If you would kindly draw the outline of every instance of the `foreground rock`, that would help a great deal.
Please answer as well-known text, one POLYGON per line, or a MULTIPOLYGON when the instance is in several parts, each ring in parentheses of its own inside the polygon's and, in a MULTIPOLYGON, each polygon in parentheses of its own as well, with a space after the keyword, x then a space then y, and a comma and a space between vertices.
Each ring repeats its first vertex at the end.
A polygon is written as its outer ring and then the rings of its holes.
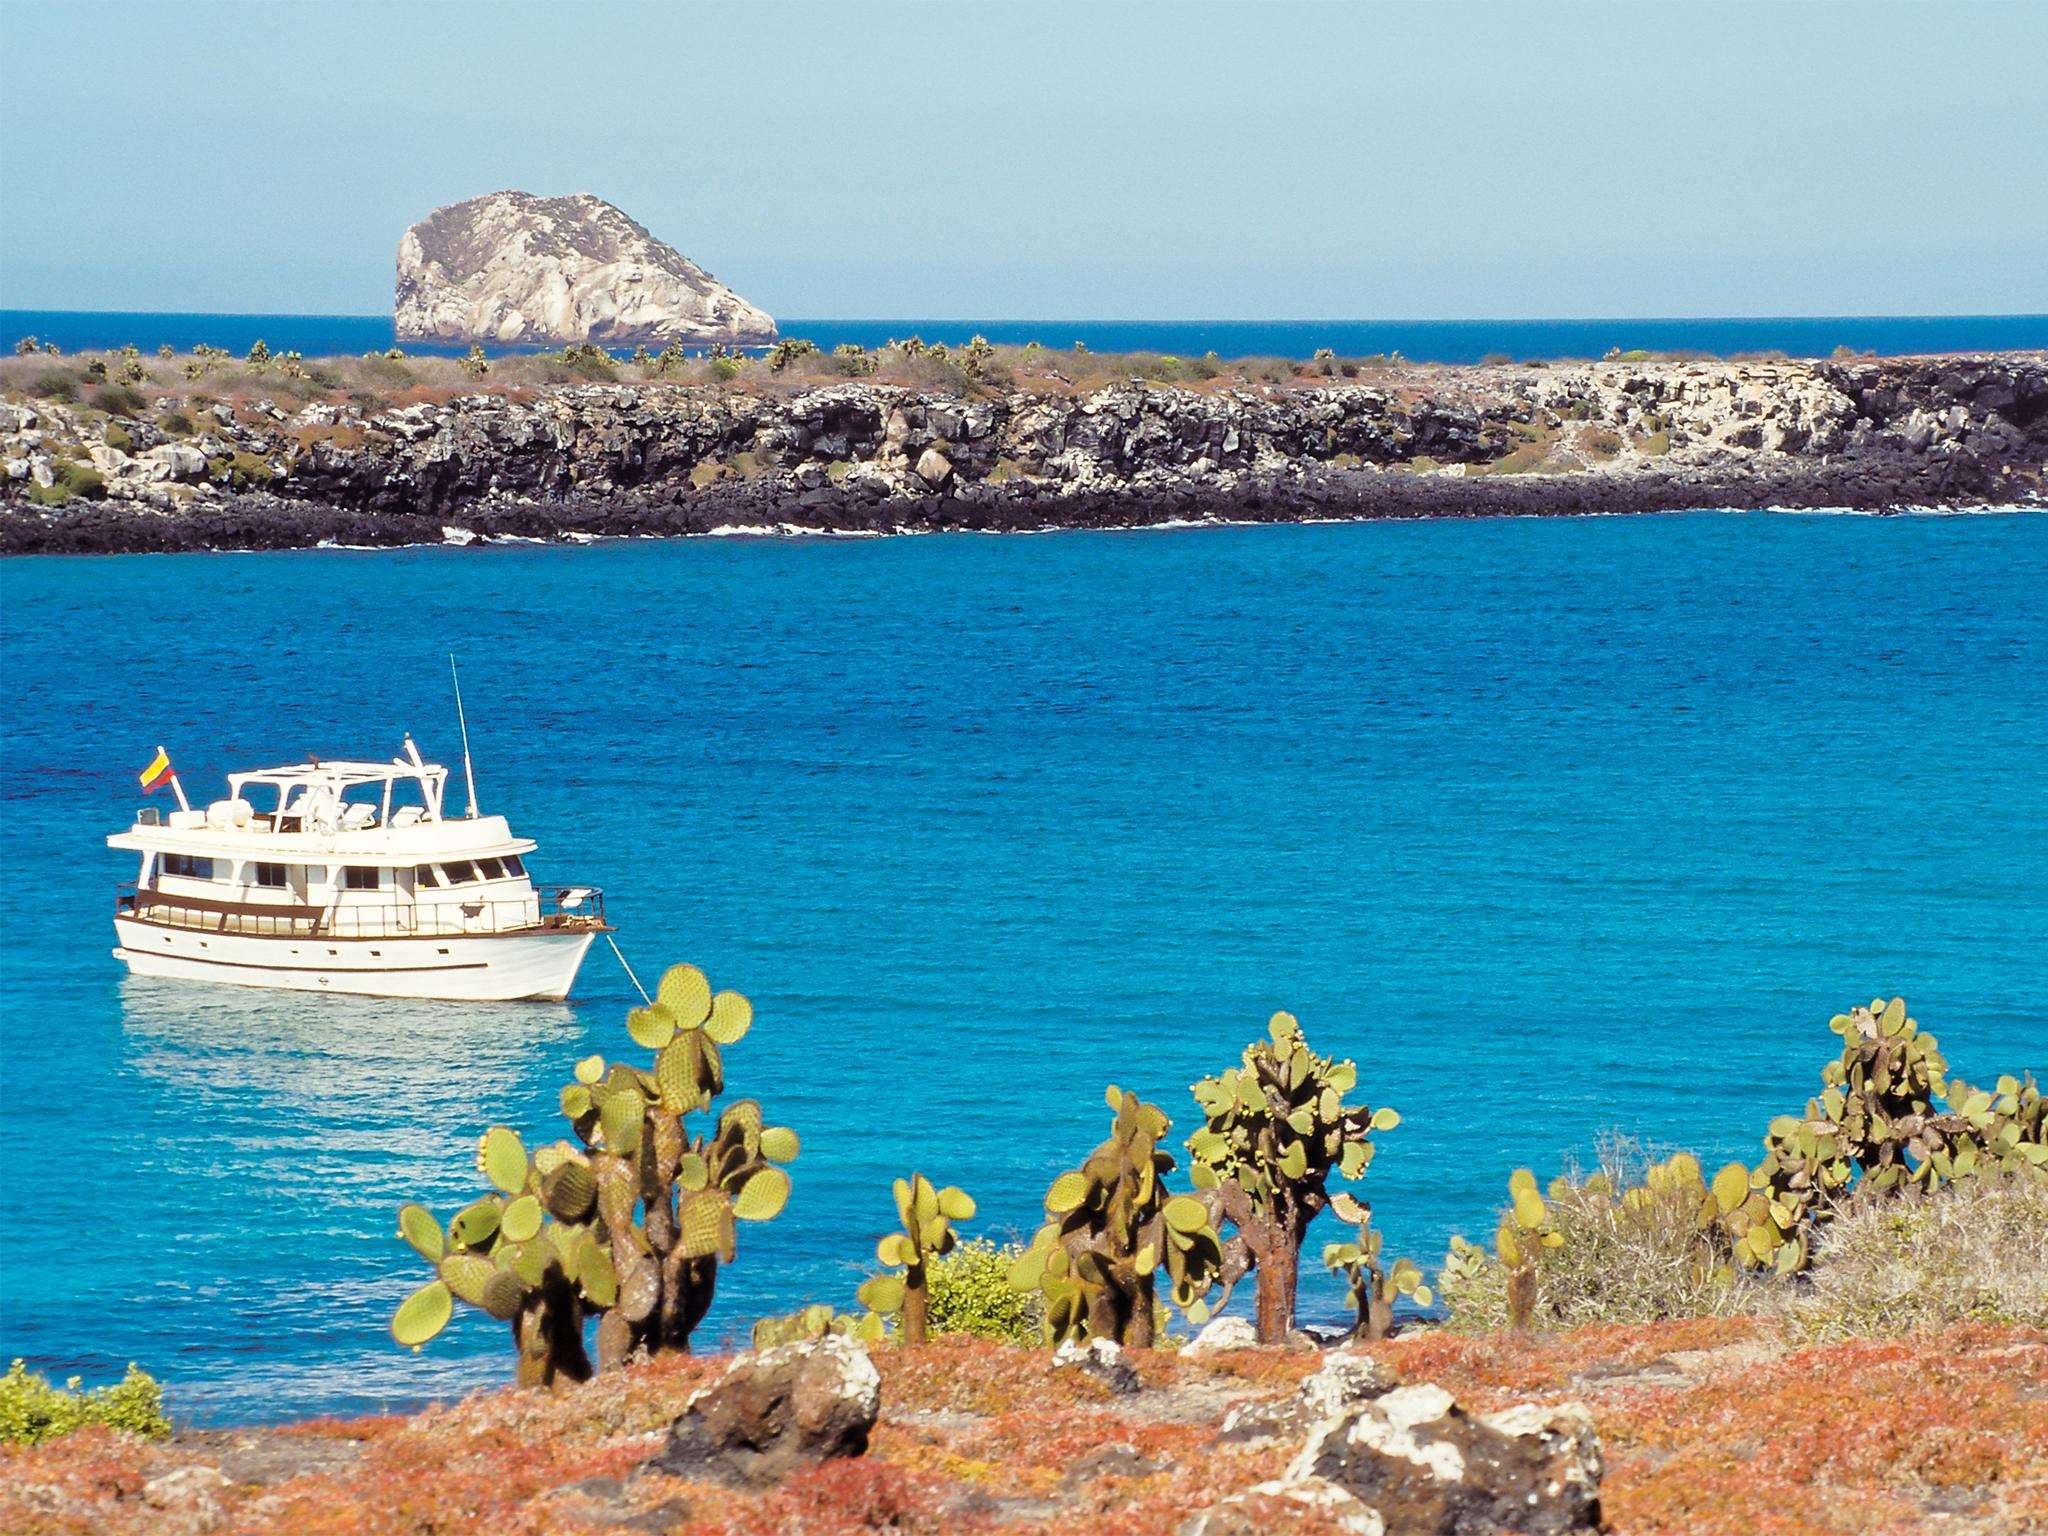
POLYGON ((695 1394, 671 1429, 665 1447, 648 1465, 653 1470, 693 1480, 745 1487, 770 1485, 802 1467, 830 1459, 864 1455, 880 1406, 880 1377, 864 1349, 842 1336, 737 1356, 721 1380, 695 1394))
POLYGON ((1397 1375, 1389 1366, 1371 1357, 1342 1351, 1331 1354, 1320 1368, 1304 1380, 1294 1396, 1277 1400, 1260 1400, 1233 1407, 1223 1421, 1217 1438, 1224 1442, 1303 1438, 1325 1421, 1353 1407, 1385 1395, 1400 1386, 1397 1375))
POLYGON ((1119 1345, 1110 1339, 1096 1338, 1085 1341, 1071 1340, 1063 1342, 1054 1352, 1053 1365, 1056 1370, 1075 1370, 1099 1382, 1113 1395, 1126 1395, 1137 1392, 1141 1385, 1138 1372, 1119 1345))
POLYGON ((1591 1415, 1582 1405, 1521 1405, 1486 1415, 1468 1415, 1442 1387, 1426 1384, 1396 1389, 1322 1422, 1284 1476, 1223 1501, 1187 1525, 1187 1536, 1257 1536, 1311 1510, 1355 1536, 1568 1536, 1599 1531, 1603 1462, 1591 1415))
POLYGON ((2048 484, 2048 357, 2017 355, 1813 364, 1592 364, 1543 368, 1421 369, 1365 384, 1209 391, 1128 382, 1072 395, 1019 389, 964 393, 854 380, 780 394, 660 383, 548 386, 521 397, 477 392, 393 408, 319 400, 291 415, 268 400, 218 403, 202 416, 154 408, 117 423, 89 410, 25 399, 0 413, 0 552, 175 550, 698 534, 716 531, 876 533, 1142 527, 1181 522, 1641 512, 1693 508, 1972 506, 2029 502, 2048 484), (99 487, 59 506, 43 506, 54 474, 89 469, 99 487))
POLYGON ((549 344, 722 343, 752 346, 775 338, 775 322, 614 206, 589 194, 549 198, 508 190, 440 208, 407 231, 399 244, 394 322, 400 339, 549 344))
MULTIPOLYGON (((1411 1407, 1406 1433, 1418 1452, 1453 1444, 1474 1484, 1488 1444, 1478 1431, 1554 1413, 1511 1404, 1572 1398, 1589 1404, 1603 1435, 1599 1512, 1615 1532, 1747 1536, 1769 1530, 2002 1536, 2048 1530, 2048 1332, 1972 1323, 1936 1334, 1799 1344, 1761 1318, 1693 1319, 1583 1328, 1505 1348, 1499 1336, 1433 1335, 1404 1344, 1359 1344, 1317 1359, 1271 1348, 1188 1360, 1184 1351, 1132 1352, 1146 1390, 1117 1397, 1046 1351, 954 1338, 875 1350, 887 1404, 867 1454, 800 1467, 782 1482, 757 1487, 668 1476, 647 1465, 665 1446, 648 1428, 684 1417, 733 1367, 716 1356, 668 1357, 555 1392, 496 1390, 416 1413, 288 1426, 183 1431, 161 1443, 90 1428, 32 1447, 0 1445, 0 1532, 167 1536, 206 1531, 251 1536, 388 1536, 397 1528, 455 1536, 548 1533, 963 1531, 1005 1536, 1094 1531, 1179 1532, 1195 1515, 1210 1530, 1400 1532, 1391 1483, 1407 1483, 1421 1528, 1439 1532, 1447 1510, 1473 1533, 1492 1532, 1497 1503, 1438 1486, 1434 1474, 1394 1452, 1370 1495, 1336 1479, 1364 1449, 1335 1435, 1321 1442, 1325 1460, 1297 1468, 1310 1437, 1218 1442, 1225 1410, 1258 1399, 1293 1399, 1342 1359, 1355 1385, 1371 1359, 1419 1370, 1472 1413, 1446 1430, 1411 1407), (1856 1429, 1867 1422, 1906 1426, 1912 1454, 1856 1429)), ((1513 1528, 1550 1529, 1592 1496, 1565 1461, 1507 1519, 1513 1528)))

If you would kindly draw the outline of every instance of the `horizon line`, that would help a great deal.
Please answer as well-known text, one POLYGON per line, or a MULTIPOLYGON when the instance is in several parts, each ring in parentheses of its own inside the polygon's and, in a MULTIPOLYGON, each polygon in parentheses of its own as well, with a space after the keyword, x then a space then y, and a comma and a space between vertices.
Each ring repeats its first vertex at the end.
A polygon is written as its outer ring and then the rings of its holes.
MULTIPOLYGON (((891 324, 1112 325, 1208 326, 1213 325, 1433 325, 1760 322, 1806 321, 1839 322, 1946 320, 2048 320, 2046 311, 1930 311, 1918 312, 1719 314, 1597 314, 1554 316, 1521 315, 1392 317, 1359 316, 1150 318, 1129 316, 1089 317, 975 316, 890 316, 795 315, 775 323, 891 324)), ((0 313, 104 317, 116 316, 245 319, 250 318, 383 320, 392 316, 380 311, 243 311, 148 309, 78 309, 0 305, 0 313)))

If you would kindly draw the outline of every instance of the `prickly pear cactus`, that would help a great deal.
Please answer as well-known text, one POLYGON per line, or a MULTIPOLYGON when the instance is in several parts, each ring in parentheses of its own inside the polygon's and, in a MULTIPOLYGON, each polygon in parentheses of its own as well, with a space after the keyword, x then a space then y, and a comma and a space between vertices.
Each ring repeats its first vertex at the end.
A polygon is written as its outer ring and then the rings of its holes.
POLYGON ((1944 1118, 1945 1144, 1930 1152, 1928 1162, 1937 1180, 1949 1180, 1992 1171, 2024 1173, 2048 1182, 2048 1104, 2030 1072, 2023 1078, 2000 1076, 1994 1089, 1973 1088, 1958 1080, 1951 1080, 1947 1097, 1950 1113, 1944 1118))
POLYGON ((1400 1124, 1394 1110, 1344 1103, 1357 1084, 1356 1064, 1313 1054, 1294 1015, 1278 1011, 1268 1023, 1268 1039, 1246 1047, 1240 1065, 1192 1086, 1206 1122, 1186 1143, 1192 1156, 1191 1181, 1202 1191, 1213 1220, 1227 1220, 1236 1228, 1227 1247, 1226 1278, 1233 1281, 1248 1268, 1256 1275, 1258 1337, 1265 1343, 1282 1343, 1293 1326, 1299 1258, 1311 1221, 1329 1204, 1328 1181, 1333 1172, 1354 1180, 1364 1173, 1376 1151, 1370 1136, 1400 1124))
POLYGON ((1331 1197, 1330 1208, 1338 1218, 1357 1227, 1354 1239, 1325 1245, 1323 1255, 1324 1265, 1347 1281, 1347 1303, 1354 1308, 1357 1318, 1353 1336, 1370 1340, 1385 1339, 1391 1331, 1393 1303, 1403 1294, 1424 1308, 1433 1304, 1434 1294, 1418 1266, 1406 1258, 1397 1259, 1389 1271, 1380 1262, 1383 1235, 1371 1228, 1371 1207, 1341 1191, 1331 1197))
POLYGON ((753 1348, 762 1349, 788 1344, 812 1341, 834 1335, 859 1335, 862 1319, 848 1314, 837 1314, 829 1305, 817 1303, 785 1316, 762 1318, 753 1325, 750 1337, 753 1348))
POLYGON ((560 1105, 576 1136, 530 1152, 516 1131, 494 1126, 479 1139, 477 1164, 492 1190, 442 1225, 423 1206, 407 1205, 399 1212, 399 1234, 436 1268, 436 1278, 401 1304, 391 1326, 397 1342, 416 1349, 442 1331, 458 1299, 511 1323, 519 1352, 518 1381, 538 1386, 590 1376, 583 1323, 595 1314, 600 1369, 663 1351, 687 1352, 690 1334, 711 1304, 718 1264, 736 1257, 736 1223, 771 1219, 783 1209, 791 1183, 782 1165, 798 1156, 796 1133, 765 1124, 759 1104, 743 1099, 724 1108, 708 1131, 690 1135, 687 1117, 708 1112, 724 1086, 722 1050, 742 1039, 751 1024, 751 1007, 738 992, 715 993, 697 968, 679 965, 663 976, 656 1002, 628 1014, 628 1033, 654 1054, 651 1071, 593 1056, 578 1063, 560 1105))
POLYGON ((1841 1056, 1823 1070, 1823 1093, 1807 1103, 1804 1114, 1780 1116, 1769 1126, 1764 1160, 1747 1173, 1747 1190, 1735 1205, 1737 1164, 1721 1171, 1714 1186, 1723 1225, 1743 1266, 1789 1274, 1807 1267, 1815 1237, 1851 1184, 1879 1191, 1931 1187, 1993 1169, 2028 1171, 2048 1179, 2048 1112, 2032 1079, 2000 1078, 1995 1092, 1948 1081, 1939 1043, 1908 1015, 1904 1000, 1894 996, 1834 1017, 1829 1027, 1844 1040, 1841 1056))
POLYGON ((1166 1269, 1172 1301, 1194 1323, 1208 1320, 1207 1294, 1222 1274, 1223 1246, 1200 1199, 1172 1193, 1164 1181, 1177 1164, 1159 1145, 1172 1124, 1162 1110, 1113 1085, 1105 1094, 1114 1114, 1110 1135, 1081 1166, 1056 1177, 1044 1198, 1048 1220, 1009 1271, 1009 1281, 1019 1292, 1041 1292, 1049 1342, 1100 1336, 1139 1348, 1154 1343, 1157 1271, 1166 1269))
POLYGON ((957 1187, 936 1188, 918 1172, 908 1180, 896 1179, 893 1190, 902 1228, 881 1238, 875 1254, 885 1269, 902 1271, 875 1275, 860 1286, 856 1297, 867 1310, 861 1329, 863 1337, 880 1338, 890 1317, 899 1320, 901 1341, 908 1346, 925 1343, 928 1304, 927 1262, 950 1252, 958 1239, 952 1223, 971 1220, 977 1207, 971 1197, 957 1187))
POLYGON ((1509 1178, 1510 1204, 1495 1235, 1495 1256, 1505 1271, 1509 1328, 1526 1335, 1532 1327, 1538 1294, 1538 1262, 1541 1249, 1561 1247, 1565 1239, 1551 1224, 1549 1206, 1538 1189, 1533 1171, 1518 1168, 1509 1178))

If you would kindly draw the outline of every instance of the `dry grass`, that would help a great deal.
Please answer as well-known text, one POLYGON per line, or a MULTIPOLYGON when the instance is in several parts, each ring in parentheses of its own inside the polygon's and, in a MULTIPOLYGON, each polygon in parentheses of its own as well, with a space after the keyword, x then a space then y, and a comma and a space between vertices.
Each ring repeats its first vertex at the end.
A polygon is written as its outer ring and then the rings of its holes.
MULTIPOLYGON (((1079 393, 1133 381, 1199 391, 1276 388, 1307 389, 1367 381, 1411 368, 1383 357, 1299 362, 1276 358, 1183 358, 1153 353, 1078 353, 1038 347, 997 346, 976 357, 957 344, 943 352, 886 347, 859 356, 803 355, 772 369, 764 357, 637 357, 623 350, 531 353, 491 358, 483 375, 471 373, 460 358, 422 354, 321 357, 253 366, 244 358, 136 355, 115 351, 0 356, 0 394, 87 402, 126 369, 141 374, 127 385, 149 402, 168 398, 174 410, 218 399, 237 405, 267 398, 290 410, 315 400, 352 401, 372 410, 478 392, 517 395, 539 388, 590 382, 715 387, 771 396, 852 380, 970 395, 1011 387, 1041 393, 1079 393)), ((138 400, 115 415, 143 409, 138 400)))
POLYGON ((2048 1183, 2019 1174, 1974 1177, 1927 1195, 1857 1196, 1827 1225, 1817 1251, 1809 1288, 1788 1307, 1788 1326, 1797 1336, 1821 1341, 1860 1335, 1927 1333, 1970 1321, 2048 1330, 2048 1183))
MULTIPOLYGON (((1633 1139, 1609 1136, 1599 1144, 1599 1168, 1590 1172, 1571 1170, 1547 1191, 1551 1226, 1565 1240, 1559 1247, 1538 1249, 1537 1327, 1553 1331, 1604 1323, 1647 1323, 1680 1318, 1725 1316, 1773 1309, 1772 1299, 1760 1284, 1719 1276, 1730 1255, 1716 1233, 1699 1229, 1697 1199, 1675 1190, 1653 1191, 1644 1184, 1653 1155, 1633 1139)), ((1443 1277, 1439 1287, 1456 1330, 1485 1333, 1507 1326, 1505 1273, 1491 1264, 1468 1278, 1443 1277)))

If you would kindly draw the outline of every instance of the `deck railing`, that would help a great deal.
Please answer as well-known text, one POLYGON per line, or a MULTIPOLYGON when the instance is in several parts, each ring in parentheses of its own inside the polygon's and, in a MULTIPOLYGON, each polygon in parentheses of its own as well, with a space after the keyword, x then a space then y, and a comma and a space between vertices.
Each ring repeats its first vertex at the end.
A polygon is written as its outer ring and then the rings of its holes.
POLYGON ((180 928, 242 935, 371 938, 504 933, 543 930, 600 930, 606 926, 602 891, 593 887, 553 886, 515 897, 402 901, 362 901, 343 898, 325 906, 234 901, 172 893, 126 881, 117 888, 117 915, 180 928))

